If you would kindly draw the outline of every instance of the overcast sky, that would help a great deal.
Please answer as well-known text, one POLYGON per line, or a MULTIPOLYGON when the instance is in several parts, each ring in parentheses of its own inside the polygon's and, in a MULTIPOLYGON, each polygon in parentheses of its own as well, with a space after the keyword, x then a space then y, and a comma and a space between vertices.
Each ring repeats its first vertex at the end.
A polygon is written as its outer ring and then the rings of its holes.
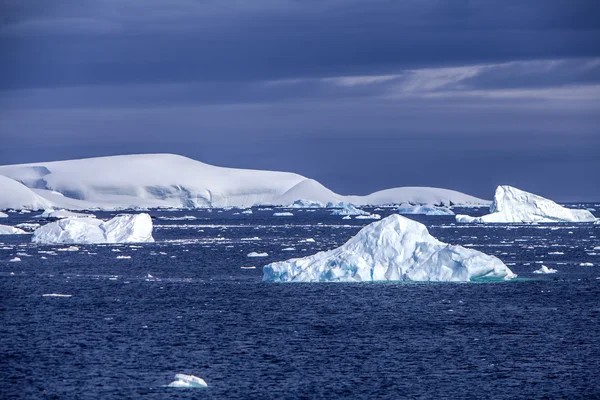
POLYGON ((4 0, 0 2, 0 164, 31 162, 131 153, 172 152, 220 166, 293 171, 315 179, 341 194, 361 194, 396 186, 435 186, 457 190, 490 199, 497 184, 508 184, 561 201, 600 200, 600 0, 190 0, 4 0))

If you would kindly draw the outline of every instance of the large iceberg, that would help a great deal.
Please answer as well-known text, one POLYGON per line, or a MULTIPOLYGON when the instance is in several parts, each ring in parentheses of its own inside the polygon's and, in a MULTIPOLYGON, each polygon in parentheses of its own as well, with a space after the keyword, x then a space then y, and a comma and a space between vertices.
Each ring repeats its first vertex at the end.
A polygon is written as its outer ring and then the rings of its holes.
POLYGON ((214 166, 181 156, 170 154, 140 154, 38 163, 0 166, 0 208, 41 208, 58 207, 71 210, 167 207, 225 207, 230 206, 247 207, 264 204, 277 205, 288 205, 298 199, 306 199, 314 202, 343 201, 361 205, 368 204, 400 203, 404 201, 434 203, 444 202, 486 204, 486 201, 455 191, 433 188, 397 188, 374 193, 366 196, 345 196, 337 194, 316 181, 295 173, 227 168, 214 166), (23 192, 16 197, 17 190, 23 192))
POLYGON ((594 222, 596 219, 589 210, 568 209, 550 200, 534 194, 509 186, 498 186, 495 193, 494 199, 490 207, 490 214, 479 217, 473 217, 465 215, 456 215, 456 221, 466 223, 536 223, 559 222, 594 222))
POLYGON ((263 267, 263 280, 275 282, 330 282, 393 281, 461 281, 507 280, 517 276, 499 259, 476 250, 443 243, 430 235, 425 225, 393 213, 386 218, 366 226, 342 246, 332 250, 318 253, 307 257, 272 263, 263 267))
POLYGON ((413 205, 409 203, 402 203, 397 209, 398 214, 421 214, 430 216, 451 215, 455 215, 453 211, 446 207, 440 207, 432 205, 413 205))
POLYGON ((99 219, 91 217, 86 218, 72 217, 61 219, 43 226, 35 230, 33 234, 32 241, 36 243, 69 243, 88 244, 153 242, 152 232, 153 226, 151 216, 145 213, 138 214, 127 214, 119 215, 107 221, 103 221, 99 219))

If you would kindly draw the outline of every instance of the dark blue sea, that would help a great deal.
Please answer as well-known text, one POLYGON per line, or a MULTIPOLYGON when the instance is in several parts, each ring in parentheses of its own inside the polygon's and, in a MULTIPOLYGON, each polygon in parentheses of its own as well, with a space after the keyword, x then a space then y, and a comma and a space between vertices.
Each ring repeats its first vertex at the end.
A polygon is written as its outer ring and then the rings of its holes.
MULTIPOLYGON (((443 241, 468 246, 499 257, 520 277, 516 281, 495 283, 263 284, 261 267, 269 262, 303 256, 340 245, 371 221, 335 218, 325 210, 293 210, 294 217, 273 217, 274 210, 254 208, 252 215, 240 214, 240 210, 153 211, 156 243, 135 245, 79 245, 77 251, 66 251, 67 245, 31 245, 29 235, 0 236, 0 399, 188 399, 405 399, 600 399, 600 248, 600 225, 584 224, 496 225, 456 225, 452 217, 410 216, 426 224, 433 235, 443 241), (177 372, 201 376, 210 386, 199 389, 166 388, 177 372), (558 270, 556 274, 539 275, 532 273, 542 264, 558 270), (249 252, 267 252, 269 257, 248 258, 249 252), (71 297, 43 296, 60 293, 71 297), (8 262, 18 256, 21 262, 8 262)), ((0 223, 11 225, 37 221, 35 214, 11 214, 0 223)), ((456 210, 480 216, 485 209, 456 210)), ((375 211, 385 217, 392 209, 375 211)), ((95 213, 102 218, 115 213, 95 213)))

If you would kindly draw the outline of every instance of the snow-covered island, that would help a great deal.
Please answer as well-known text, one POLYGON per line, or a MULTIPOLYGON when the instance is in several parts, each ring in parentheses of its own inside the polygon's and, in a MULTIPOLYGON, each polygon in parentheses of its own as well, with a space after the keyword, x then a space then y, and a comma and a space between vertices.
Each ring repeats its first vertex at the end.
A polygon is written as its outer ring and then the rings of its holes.
POLYGON ((63 208, 69 210, 120 209, 166 207, 185 208, 234 206, 245 208, 256 205, 307 206, 313 207, 330 202, 344 202, 359 205, 398 204, 405 202, 424 204, 490 204, 487 201, 452 190, 423 187, 403 187, 384 190, 364 196, 346 196, 335 193, 316 181, 295 173, 227 168, 214 166, 181 156, 170 154, 140 154, 25 164, 0 166, 0 209, 34 209, 63 208))
POLYGON ((490 214, 479 217, 473 217, 465 215, 456 215, 456 221, 463 223, 541 223, 564 222, 593 222, 597 220, 590 211, 581 209, 572 209, 566 208, 550 200, 534 194, 509 186, 498 186, 495 193, 493 201, 490 207, 490 214))
POLYGON ((145 213, 129 214, 118 215, 107 222, 93 217, 67 217, 43 226, 35 230, 31 242, 46 244, 62 243, 83 244, 128 243, 155 242, 152 235, 153 226, 151 216, 145 213))
POLYGON ((300 258, 268 264, 263 269, 263 280, 271 282, 351 282, 374 281, 463 281, 508 280, 517 276, 499 259, 476 250, 443 243, 430 235, 425 225, 395 214, 376 222, 369 224, 343 245, 335 249, 300 258))

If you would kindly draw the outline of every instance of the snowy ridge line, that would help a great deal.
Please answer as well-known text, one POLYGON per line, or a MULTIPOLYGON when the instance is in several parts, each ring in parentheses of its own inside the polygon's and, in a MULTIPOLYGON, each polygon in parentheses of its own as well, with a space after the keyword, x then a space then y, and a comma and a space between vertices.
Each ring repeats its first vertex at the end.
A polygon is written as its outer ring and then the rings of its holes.
POLYGON ((170 154, 141 154, 91 158, 84 159, 0 166, 0 208, 34 209, 61 208, 72 210, 111 210, 157 208, 250 207, 256 205, 289 205, 300 199, 323 203, 332 202, 343 202, 358 205, 398 204, 404 202, 419 204, 437 204, 486 205, 487 201, 452 190, 426 187, 401 187, 379 191, 366 196, 346 196, 335 193, 316 181, 294 173, 227 168, 214 166, 181 156, 170 154))

